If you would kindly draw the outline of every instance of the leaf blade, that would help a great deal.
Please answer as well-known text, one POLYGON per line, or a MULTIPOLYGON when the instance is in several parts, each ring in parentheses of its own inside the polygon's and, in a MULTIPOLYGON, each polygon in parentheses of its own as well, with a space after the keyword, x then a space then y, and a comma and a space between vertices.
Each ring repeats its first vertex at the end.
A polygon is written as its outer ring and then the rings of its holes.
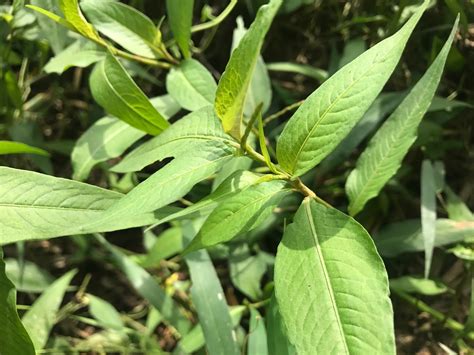
POLYGON ((191 30, 194 4, 194 0, 183 0, 179 1, 171 0, 167 0, 166 3, 167 13, 171 29, 178 45, 185 58, 190 58, 190 51, 189 44, 191 37, 191 30))

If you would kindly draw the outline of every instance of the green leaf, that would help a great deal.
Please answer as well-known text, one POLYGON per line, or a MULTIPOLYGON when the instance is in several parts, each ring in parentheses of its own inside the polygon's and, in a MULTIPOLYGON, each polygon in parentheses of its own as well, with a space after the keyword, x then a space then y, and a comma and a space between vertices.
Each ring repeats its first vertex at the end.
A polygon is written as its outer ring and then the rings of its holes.
POLYGON ((45 156, 49 156, 49 153, 42 149, 30 146, 26 144, 20 142, 8 141, 0 141, 0 155, 13 154, 21 154, 23 153, 40 155, 45 156))
POLYGON ((269 354, 280 355, 296 355, 296 351, 293 345, 289 341, 287 337, 287 332, 282 321, 281 316, 277 302, 274 294, 273 294, 269 303, 266 314, 267 338, 268 350, 269 354))
POLYGON ((79 0, 60 0, 59 4, 67 22, 72 25, 77 32, 87 38, 99 43, 104 43, 104 42, 97 33, 97 32, 90 23, 88 23, 86 19, 82 13, 79 4, 79 0))
POLYGON ((458 21, 456 21, 452 31, 441 52, 423 76, 374 136, 367 147, 358 160, 355 168, 348 177, 346 185, 346 191, 350 201, 349 208, 350 215, 354 215, 361 211, 367 202, 378 194, 389 179, 394 175, 401 165, 403 159, 409 149, 416 139, 418 126, 430 105, 441 77, 446 59, 456 31, 458 21))
POLYGON ((178 45, 185 58, 190 58, 190 51, 189 44, 191 37, 191 30, 193 15, 194 0, 182 0, 178 1, 174 0, 166 0, 166 5, 168 18, 171 30, 178 45))
MULTIPOLYGON (((49 20, 43 16, 38 13, 35 13, 42 36, 47 39, 53 51, 56 55, 60 53, 67 45, 69 41, 68 35, 68 31, 62 26, 56 23, 53 23, 49 20)), ((31 0, 31 4, 37 7, 42 8, 53 13, 59 13, 60 11, 57 1, 53 0, 31 0)))
POLYGON ((26 7, 35 11, 40 14, 45 16, 57 23, 73 31, 76 31, 76 28, 69 22, 60 16, 50 11, 44 9, 40 7, 33 5, 26 5, 26 7))
POLYGON ((269 4, 261 7, 258 12, 255 20, 241 40, 237 48, 233 51, 224 73, 219 82, 216 95, 215 108, 218 116, 221 120, 225 131, 237 138, 241 138, 241 123, 246 99, 253 75, 265 37, 276 14, 283 0, 271 0, 269 4))
MULTIPOLYGON (((379 231, 374 238, 377 248, 382 255, 386 257, 393 257, 406 252, 416 252, 424 250, 424 241, 422 233, 420 220, 408 220, 406 221, 390 224, 379 231)), ((436 221, 435 244, 436 247, 456 243, 463 241, 470 241, 474 240, 474 222, 466 220, 464 221, 454 221, 447 219, 439 219, 436 221)))
MULTIPOLYGON (((262 104, 262 113, 266 112, 270 106, 272 98, 272 90, 270 78, 265 64, 261 55, 257 58, 257 62, 254 70, 245 101, 244 110, 243 112, 245 116, 250 117, 256 110, 259 105, 262 104)), ((233 33, 232 50, 233 50, 237 47, 247 31, 242 18, 238 16, 237 21, 237 26, 233 33)))
POLYGON ((25 260, 20 264, 20 260, 10 259, 5 259, 6 273, 9 278, 15 286, 16 289, 22 292, 36 293, 40 293, 46 290, 51 285, 54 280, 52 276, 47 271, 40 268, 35 264, 29 261, 25 260))
POLYGON ((181 62, 179 66, 173 68, 167 76, 166 83, 166 87, 169 94, 185 109, 189 111, 195 111, 206 106, 213 105, 217 86, 212 74, 200 63, 193 59, 188 59, 181 62))
POLYGON ((205 144, 214 142, 218 145, 224 143, 239 149, 239 145, 228 135, 223 132, 221 124, 216 116, 212 107, 206 107, 191 113, 174 123, 160 135, 143 144, 138 148, 126 156, 123 161, 114 167, 111 171, 118 172, 132 172, 141 170, 146 166, 168 157, 177 157, 190 151, 191 147, 197 144, 205 144))
POLYGON ((265 326, 265 320, 255 308, 250 308, 250 324, 249 331, 248 348, 247 355, 268 355, 267 336, 265 326))
POLYGON ((136 84, 117 59, 115 59, 112 55, 108 55, 105 60, 97 64, 90 77, 90 89, 95 100, 109 113, 138 129, 153 135, 157 135, 170 125, 165 119, 153 106, 146 96, 136 84))
POLYGON ((421 178, 421 211, 422 231, 424 243, 425 261, 425 278, 428 278, 434 248, 436 228, 436 190, 435 173, 432 165, 429 160, 424 160, 422 165, 421 178))
POLYGON ((159 38, 159 34, 153 22, 146 16, 132 7, 117 1, 108 1, 89 0, 81 2, 81 8, 87 16, 89 20, 97 30, 117 43, 124 48, 132 53, 149 58, 155 58, 155 54, 153 49, 155 40, 159 38))
POLYGON ((291 118, 285 127, 277 143, 277 152, 278 162, 288 173, 299 176, 310 170, 329 154, 351 130, 367 110, 380 92, 398 63, 408 39, 426 7, 426 2, 411 19, 397 33, 374 46, 349 64, 345 66, 325 82, 312 94, 305 101, 291 118))
POLYGON ((24 315, 22 321, 32 340, 35 347, 38 351, 43 349, 49 337, 49 334, 56 322, 59 309, 67 289, 70 283, 77 272, 76 270, 72 270, 57 280, 38 298, 24 315))
POLYGON ((251 255, 249 248, 247 244, 243 244, 235 248, 232 248, 230 254, 228 262, 229 264, 230 275, 233 285, 252 300, 257 300, 262 296, 261 281, 267 270, 267 264, 260 254, 255 255, 251 255))
POLYGON ((294 344, 298 354, 395 354, 393 315, 389 294, 387 274, 370 236, 356 221, 335 209, 326 207, 306 198, 294 217, 293 223, 286 228, 282 241, 279 246, 275 262, 275 294, 290 342, 294 344))
MULTIPOLYGON (((92 168, 99 163, 119 156, 134 143, 145 135, 145 133, 134 128, 124 122, 112 117, 104 117, 92 125, 77 141, 71 156, 74 173, 73 179, 83 181, 88 177, 92 168)), ((154 107, 167 119, 177 113, 180 109, 176 102, 168 95, 157 97, 150 100, 154 107)))
POLYGON ((431 296, 446 293, 449 289, 446 285, 439 281, 431 280, 426 278, 422 278, 411 276, 405 276, 398 278, 394 279, 390 279, 390 288, 399 291, 407 293, 414 293, 431 296))
POLYGON ((464 220, 469 221, 469 220, 474 221, 474 216, 471 211, 468 207, 456 193, 447 185, 444 190, 446 195, 445 207, 449 217, 451 220, 462 221, 464 220))
POLYGON ((88 40, 79 39, 64 50, 58 53, 55 57, 51 58, 45 66, 44 69, 46 73, 56 73, 61 74, 71 67, 79 67, 84 68, 100 60, 104 59, 107 54, 103 48, 88 40))
POLYGON ((122 199, 106 212, 106 219, 112 219, 123 218, 132 215, 139 215, 145 213, 154 211, 173 202, 182 197, 190 191, 194 185, 215 173, 220 167, 224 163, 232 157, 233 151, 225 145, 214 142, 208 142, 211 144, 201 144, 198 150, 193 149, 186 155, 172 161, 152 175, 146 180, 136 187, 122 199))
POLYGON ((184 316, 178 305, 171 296, 167 294, 163 288, 158 283, 151 274, 139 266, 117 248, 110 244, 101 235, 96 235, 96 239, 101 243, 112 256, 114 262, 117 266, 125 275, 137 292, 159 311, 168 324, 172 325, 175 328, 183 335, 189 331, 191 324, 184 316))
POLYGON ((271 215, 273 211, 281 201, 291 190, 286 187, 286 182, 279 180, 273 180, 268 182, 252 185, 239 193, 223 201, 209 216, 196 237, 185 250, 185 253, 204 248, 228 241, 240 234, 247 232, 255 228, 271 215))
MULTIPOLYGON (((191 289, 191 296, 196 309, 206 342, 206 347, 210 355, 219 355, 224 354, 235 355, 239 355, 240 351, 236 341, 236 337, 234 333, 233 326, 225 296, 216 271, 208 254, 204 249, 196 252, 186 255, 185 259, 189 269, 192 284, 191 289)), ((184 233, 186 241, 189 242, 195 235, 199 227, 188 222, 184 227, 184 233)))
POLYGON ((31 355, 35 355, 35 350, 32 342, 22 323, 21 322, 16 309, 16 291, 14 286, 8 278, 5 272, 5 264, 3 261, 3 252, 0 247, 0 302, 2 306, 0 308, 0 319, 2 319, 0 326, 0 348, 3 355, 16 355, 20 354, 31 355))
POLYGON ((314 79, 322 83, 323 82, 328 79, 328 75, 327 71, 307 65, 287 62, 274 62, 272 63, 268 63, 266 66, 269 71, 284 72, 293 73, 303 75, 314 79))
POLYGON ((98 321, 100 325, 106 329, 119 330, 124 329, 124 324, 121 318, 120 314, 115 308, 115 307, 108 302, 100 298, 90 294, 87 294, 86 296, 89 303, 89 311, 92 316, 98 321))
POLYGON ((170 257, 177 254, 183 250, 184 246, 182 231, 182 229, 178 227, 173 227, 166 230, 157 237, 155 242, 147 254, 141 265, 146 268, 159 266, 160 262, 161 261, 170 257))

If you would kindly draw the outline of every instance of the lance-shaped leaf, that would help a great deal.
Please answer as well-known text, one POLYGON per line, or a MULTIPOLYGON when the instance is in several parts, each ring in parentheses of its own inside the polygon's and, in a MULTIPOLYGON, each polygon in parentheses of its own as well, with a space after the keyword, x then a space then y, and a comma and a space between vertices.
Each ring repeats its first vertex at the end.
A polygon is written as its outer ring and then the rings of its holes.
POLYGON ((250 308, 250 325, 249 329, 248 350, 248 355, 268 355, 267 334, 265 326, 265 320, 255 308, 250 308))
POLYGON ((149 100, 142 91, 135 83, 118 60, 111 55, 108 55, 105 60, 97 64, 90 77, 90 89, 95 100, 109 113, 126 122, 132 126, 150 134, 157 135, 170 125, 166 120, 153 106, 149 100))
POLYGON ((32 342, 22 323, 21 322, 16 309, 16 291, 14 286, 8 278, 5 272, 5 264, 3 260, 3 252, 0 247, 0 304, 2 305, 0 308, 0 318, 2 321, 0 324, 0 348, 2 352, 2 355, 15 355, 19 354, 32 355, 36 353, 32 342))
MULTIPOLYGON (((206 347, 210 355, 218 355, 222 354, 239 355, 240 351, 237 343, 229 310, 219 278, 208 254, 206 250, 200 250, 185 256, 185 258, 190 274, 192 284, 191 291, 192 300, 195 306, 206 342, 206 347)), ((183 226, 184 239, 189 242, 196 234, 202 220, 194 223, 195 224, 188 223, 183 226)))
POLYGON ((179 66, 172 69, 167 76, 166 83, 166 87, 169 94, 185 109, 191 111, 195 111, 206 106, 213 105, 215 99, 215 95, 217 87, 216 83, 212 75, 202 64, 192 59, 188 59, 181 62, 179 66))
POLYGON ((312 94, 305 101, 291 118, 285 127, 277 143, 277 155, 279 164, 289 173, 298 176, 303 174, 315 166, 332 151, 351 130, 367 110, 378 95, 398 63, 408 39, 426 7, 426 2, 421 7, 403 27, 395 34, 379 43, 345 66, 324 83, 312 94))
POLYGON ((24 153, 29 154, 33 154, 45 156, 49 156, 49 153, 39 148, 33 147, 29 145, 20 142, 8 141, 0 141, 0 155, 13 154, 20 154, 24 153))
POLYGON ((87 22, 86 18, 83 15, 79 6, 79 0, 60 0, 59 4, 62 11, 65 17, 66 21, 74 27, 76 31, 85 37, 97 42, 102 43, 104 42, 97 33, 97 32, 91 24, 87 22))
MULTIPOLYGON (((96 164, 119 156, 134 143, 145 135, 145 133, 114 117, 104 117, 93 124, 78 140, 71 155, 71 159, 74 171, 73 178, 80 181, 84 180, 88 177, 91 170, 96 164)), ((155 108, 161 112, 165 118, 172 116, 179 111, 180 107, 177 104, 168 94, 164 96, 157 97, 150 100, 155 108)))
POLYGON ((218 144, 223 143, 238 148, 239 146, 233 139, 222 130, 222 126, 215 114, 213 108, 208 106, 197 111, 193 112, 176 122, 160 135, 152 139, 127 155, 122 162, 115 166, 112 170, 116 172, 129 172, 138 171, 150 164, 167 157, 176 157, 190 151, 190 144, 203 143, 214 141, 218 144))
POLYGON ((349 208, 350 215, 354 215, 361 211, 367 202, 378 194, 385 184, 398 170, 404 157, 416 139, 418 126, 429 107, 441 77, 443 70, 457 27, 458 19, 446 43, 433 63, 407 96, 372 138, 368 146, 357 161, 356 167, 349 176, 346 185, 346 191, 350 201, 349 208))
POLYGON ((370 236, 363 227, 350 217, 335 209, 326 207, 306 198, 295 215, 293 223, 286 228, 282 241, 279 246, 275 262, 275 294, 290 342, 294 344, 298 354, 395 354, 392 306, 390 302, 387 274, 370 236))
POLYGON ((296 351, 293 345, 289 341, 287 337, 287 332, 283 323, 277 302, 274 293, 273 294, 269 304, 266 311, 266 320, 267 338, 268 350, 269 354, 288 355, 295 355, 296 351))
POLYGON ((247 232, 255 228, 269 217, 274 209, 291 190, 286 187, 286 182, 278 180, 275 180, 250 186, 246 189, 235 195, 223 201, 209 216, 196 237, 186 249, 185 252, 188 252, 211 246, 228 241, 240 234, 247 232))
POLYGON ((117 219, 125 217, 129 215, 138 215, 156 210, 173 202, 182 197, 191 190, 194 185, 212 175, 219 169, 222 164, 231 159, 234 151, 225 144, 216 142, 208 142, 208 144, 201 144, 198 149, 193 149, 187 154, 175 159, 162 168, 136 187, 110 209, 107 212, 107 218, 117 219))
POLYGON ((191 30, 193 15, 194 0, 182 0, 178 1, 174 0, 167 0, 166 2, 167 12, 169 23, 175 39, 179 47, 185 58, 190 58, 190 53, 189 44, 191 37, 191 30))
POLYGON ((241 40, 237 48, 233 51, 224 73, 219 82, 216 96, 215 107, 217 114, 221 120, 225 131, 239 139, 241 135, 241 123, 247 94, 260 53, 265 36, 283 0, 271 0, 269 4, 261 7, 258 12, 255 20, 241 40))
POLYGON ((422 230, 424 243, 425 261, 425 271, 424 276, 428 279, 432 258, 435 241, 436 227, 436 189, 435 172, 433 166, 429 160, 425 160, 422 165, 421 180, 421 212, 422 230))
POLYGON ((105 1, 90 0, 81 2, 81 7, 94 27, 100 32, 122 46, 122 47, 135 54, 153 59, 155 56, 153 49, 155 40, 159 39, 160 37, 156 27, 152 21, 146 16, 132 7, 117 1, 105 1))
POLYGON ((57 280, 37 299, 29 310, 25 314, 22 319, 24 325, 31 337, 35 347, 38 351, 43 349, 49 337, 49 334, 56 322, 57 318, 57 314, 67 289, 72 279, 75 275, 76 271, 72 270, 57 280))

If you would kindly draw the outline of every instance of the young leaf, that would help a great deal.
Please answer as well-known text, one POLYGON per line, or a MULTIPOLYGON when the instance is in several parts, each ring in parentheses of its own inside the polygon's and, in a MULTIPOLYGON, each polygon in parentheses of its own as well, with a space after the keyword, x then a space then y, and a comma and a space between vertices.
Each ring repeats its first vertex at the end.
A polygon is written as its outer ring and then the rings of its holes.
POLYGON ((38 298, 27 312, 23 316, 22 321, 26 329, 30 335, 35 347, 38 351, 43 349, 49 337, 49 334, 56 322, 58 311, 70 282, 77 272, 76 270, 72 270, 57 280, 38 298))
POLYGON ((247 355, 268 355, 267 336, 265 325, 265 320, 255 308, 250 308, 250 325, 249 329, 248 350, 247 355))
POLYGON ((290 191, 286 186, 286 182, 278 180, 274 180, 250 186, 237 194, 223 201, 209 216, 198 234, 186 249, 185 252, 189 252, 228 241, 240 234, 247 232, 255 228, 269 217, 275 208, 290 191))
POLYGON ((81 2, 81 7, 87 16, 89 20, 97 30, 114 41, 127 50, 138 55, 149 58, 156 58, 153 49, 155 40, 159 37, 156 26, 149 18, 134 8, 123 3, 115 1, 106 1, 88 0, 81 2))
MULTIPOLYGON (((270 106, 272 98, 272 90, 270 78, 265 64, 261 55, 258 58, 247 93, 243 112, 245 116, 250 117, 256 110, 259 105, 262 104, 262 113, 266 112, 270 106)), ((247 31, 242 18, 238 17, 236 22, 237 26, 233 33, 232 50, 233 50, 237 47, 247 31)))
POLYGON ((40 14, 45 16, 52 20, 56 23, 61 25, 64 27, 69 29, 76 32, 76 28, 69 22, 63 18, 56 14, 50 11, 44 9, 40 7, 33 5, 26 5, 26 7, 35 11, 40 14))
POLYGON ((0 141, 0 155, 13 154, 20 154, 24 153, 29 154, 35 154, 45 156, 49 156, 49 153, 42 149, 31 146, 20 142, 8 141, 0 141))
POLYGON ((436 281, 423 278, 416 277, 410 276, 404 276, 399 278, 389 280, 391 289, 407 293, 416 293, 424 295, 436 295, 444 293, 449 290, 447 286, 441 282, 436 281))
MULTIPOLYGON (((78 140, 71 155, 71 159, 74 172, 73 179, 82 181, 87 179, 92 168, 99 163, 119 156, 134 143, 145 135, 145 133, 136 129, 128 124, 113 117, 104 117, 92 125, 78 140)), ((154 107, 167 119, 177 113, 180 109, 176 102, 168 95, 164 95, 150 100, 154 107)))
POLYGON ((54 73, 61 74, 71 67, 79 67, 84 68, 105 58, 107 52, 100 46, 90 41, 81 38, 59 53, 55 57, 51 58, 44 68, 45 73, 54 73))
POLYGON ((418 126, 428 108, 433 97, 441 77, 447 56, 457 29, 458 19, 455 24, 448 39, 434 62, 400 105, 386 121, 371 140, 368 146, 358 160, 355 168, 348 177, 346 185, 346 191, 350 201, 349 208, 350 215, 354 215, 362 210, 366 202, 377 195, 386 183, 398 170, 404 157, 416 139, 418 126))
POLYGON ((435 241, 436 225, 436 185, 433 166, 429 160, 425 160, 422 165, 421 180, 421 211, 422 231, 424 243, 425 261, 425 278, 428 278, 429 274, 435 241))
POLYGON ((468 207, 456 193, 448 186, 445 187, 446 200, 445 207, 447 212, 450 219, 458 221, 474 221, 474 215, 468 207))
MULTIPOLYGON (((424 250, 424 241, 421 224, 421 220, 409 220, 401 222, 394 223, 387 226, 380 230, 374 238, 379 252, 385 257, 393 257, 406 252, 416 252, 424 250)), ((447 219, 438 219, 436 223, 435 242, 435 246, 440 246, 447 245, 464 241, 471 242, 474 231, 474 222, 469 220, 459 221, 454 221, 447 219)))
POLYGON ((197 144, 215 141, 217 145, 224 143, 230 146, 239 147, 239 145, 228 135, 223 132, 221 124, 215 114, 213 107, 208 106, 197 111, 191 113, 174 123, 165 131, 158 136, 143 144, 124 158, 124 160, 114 167, 111 171, 118 172, 131 172, 138 171, 151 164, 159 160, 169 157, 177 157, 181 154, 185 154, 190 151, 190 144, 194 145, 197 144))
POLYGON ((216 83, 212 75, 202 64, 192 59, 188 59, 181 62, 179 66, 172 69, 167 76, 166 83, 166 87, 169 94, 185 109, 191 111, 195 111, 206 106, 213 105, 215 99, 215 95, 217 87, 216 83))
POLYGON ((46 290, 51 285, 54 280, 52 276, 47 271, 42 269, 32 262, 25 260, 20 264, 20 260, 10 259, 5 259, 6 273, 9 278, 15 286, 18 291, 32 293, 40 293, 46 290))
POLYGON ((171 296, 167 294, 154 278, 147 271, 136 264, 128 257, 112 245, 104 238, 100 235, 96 235, 96 239, 101 243, 112 256, 114 262, 121 271, 123 272, 137 292, 162 314, 167 323, 174 327, 183 335, 189 331, 191 325, 189 321, 183 314, 178 305, 171 296))
POLYGON ((282 241, 279 246, 275 262, 275 294, 290 342, 294 344, 298 354, 351 354, 395 354, 393 315, 389 294, 387 274, 370 236, 356 221, 337 210, 323 206, 312 200, 305 199, 295 216, 293 223, 286 228, 282 241))
POLYGON ((5 264, 3 261, 3 252, 0 247, 0 318, 2 321, 0 324, 0 347, 2 355, 19 355, 17 354, 33 355, 36 353, 32 342, 22 323, 21 322, 16 309, 16 291, 13 285, 7 277, 5 270, 5 264))
POLYGON ((86 19, 83 15, 79 6, 79 0, 60 0, 59 4, 67 22, 72 25, 77 32, 87 38, 99 43, 103 43, 104 42, 97 33, 97 32, 90 23, 88 23, 86 19))
POLYGON ((299 176, 310 170, 329 154, 350 131, 367 110, 378 95, 398 63, 408 39, 418 21, 423 13, 426 6, 426 1, 407 23, 395 34, 379 43, 340 70, 318 88, 314 93, 310 95, 287 123, 277 143, 277 150, 278 162, 288 173, 299 176))
POLYGON ((119 312, 115 308, 115 307, 108 302, 100 298, 90 294, 87 294, 87 298, 89 302, 89 311, 92 316, 97 320, 100 325, 106 329, 119 330, 124 329, 124 324, 119 312))
POLYGON ((166 0, 167 13, 169 21, 169 23, 175 39, 179 47, 185 58, 190 58, 190 51, 189 44, 191 37, 191 30, 193 15, 194 0, 182 0, 178 1, 174 0, 166 0))
POLYGON ((310 66, 310 65, 299 64, 287 62, 275 62, 273 63, 268 63, 266 66, 269 71, 284 72, 293 73, 303 75, 316 80, 322 83, 323 82, 328 79, 328 72, 324 70, 310 66))
POLYGON ((221 120, 225 131, 229 133, 236 138, 241 138, 241 124, 244 107, 249 88, 265 36, 283 0, 271 0, 269 4, 261 7, 258 12, 255 20, 241 40, 237 48, 233 51, 224 73, 219 82, 216 95, 215 108, 218 116, 221 120))
POLYGON ((95 100, 109 113, 126 122, 132 126, 138 129, 153 135, 157 135, 170 125, 165 119, 153 106, 145 95, 132 79, 118 60, 111 55, 108 55, 105 60, 97 64, 90 77, 90 89, 95 100))
POLYGON ((266 317, 267 338, 268 350, 268 354, 289 355, 296 355, 296 351, 293 345, 289 341, 287 337, 287 332, 284 326, 276 299, 274 293, 271 298, 270 302, 267 308, 266 317))
MULTIPOLYGON (((198 314, 199 319, 206 341, 207 350, 210 355, 218 355, 222 354, 239 355, 240 351, 237 344, 230 315, 229 310, 220 281, 208 253, 204 250, 200 250, 190 254, 186 255, 185 259, 189 269, 192 284, 191 291, 191 295, 198 314)), ((188 242, 195 236, 197 227, 190 224, 184 226, 184 232, 185 238, 188 242)))

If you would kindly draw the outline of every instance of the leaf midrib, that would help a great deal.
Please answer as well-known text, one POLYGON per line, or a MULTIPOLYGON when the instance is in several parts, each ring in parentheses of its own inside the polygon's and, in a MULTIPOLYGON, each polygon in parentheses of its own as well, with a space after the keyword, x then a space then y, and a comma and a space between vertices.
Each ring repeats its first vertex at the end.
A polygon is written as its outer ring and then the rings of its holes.
POLYGON ((344 331, 338 310, 337 301, 336 301, 333 289, 328 271, 324 262, 324 257, 321 249, 319 240, 314 223, 310 204, 310 200, 304 201, 306 216, 307 217, 313 239, 315 251, 321 267, 324 277, 324 282, 328 291, 331 304, 336 320, 338 330, 343 341, 343 345, 345 354, 350 354, 348 349, 347 340, 345 336, 344 331))

